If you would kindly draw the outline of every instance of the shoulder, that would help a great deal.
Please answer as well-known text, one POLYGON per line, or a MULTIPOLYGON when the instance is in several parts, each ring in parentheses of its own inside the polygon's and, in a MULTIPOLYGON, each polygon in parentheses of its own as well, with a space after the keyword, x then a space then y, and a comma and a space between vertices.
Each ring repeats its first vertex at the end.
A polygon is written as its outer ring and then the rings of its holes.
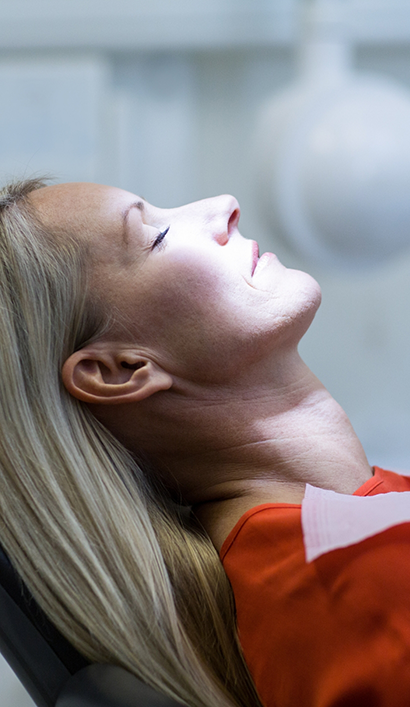
MULTIPOLYGON (((367 690, 383 705, 407 705, 410 675, 410 523, 402 523, 355 544, 328 552, 312 562, 306 562, 300 504, 264 504, 246 511, 233 528, 221 549, 221 557, 234 590, 239 630, 244 653, 261 696, 267 706, 281 704, 284 689, 290 700, 285 703, 309 707, 313 704, 334 704, 348 693, 359 705, 367 690)), ((408 479, 386 473, 377 474, 376 483, 383 482, 378 491, 373 487, 374 496, 392 490, 408 490, 408 479)))

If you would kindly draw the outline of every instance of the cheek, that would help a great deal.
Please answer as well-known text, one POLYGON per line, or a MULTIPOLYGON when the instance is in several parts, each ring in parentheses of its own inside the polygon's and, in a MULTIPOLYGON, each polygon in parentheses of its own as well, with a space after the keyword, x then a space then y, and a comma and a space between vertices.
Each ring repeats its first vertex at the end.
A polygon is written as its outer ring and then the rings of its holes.
POLYGON ((221 273, 214 267, 212 271, 207 267, 190 269, 185 262, 184 268, 174 268, 151 284, 141 294, 140 306, 136 308, 139 327, 147 344, 154 341, 162 352, 171 357, 176 368, 180 366, 186 371, 187 365, 196 376, 215 364, 215 359, 232 359, 233 351, 238 348, 238 335, 244 327, 243 311, 239 313, 245 294, 245 283, 239 275, 234 276, 225 270, 221 273))

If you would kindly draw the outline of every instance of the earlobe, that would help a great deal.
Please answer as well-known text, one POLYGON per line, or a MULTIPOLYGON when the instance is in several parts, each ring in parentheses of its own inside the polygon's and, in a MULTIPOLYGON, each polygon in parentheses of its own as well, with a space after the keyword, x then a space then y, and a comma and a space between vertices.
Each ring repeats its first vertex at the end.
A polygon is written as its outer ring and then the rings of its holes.
POLYGON ((81 401, 91 404, 121 404, 141 401, 159 391, 169 389, 172 385, 172 377, 157 364, 145 357, 138 356, 135 351, 112 351, 91 345, 72 354, 65 362, 62 369, 62 377, 64 385, 70 394, 81 401))

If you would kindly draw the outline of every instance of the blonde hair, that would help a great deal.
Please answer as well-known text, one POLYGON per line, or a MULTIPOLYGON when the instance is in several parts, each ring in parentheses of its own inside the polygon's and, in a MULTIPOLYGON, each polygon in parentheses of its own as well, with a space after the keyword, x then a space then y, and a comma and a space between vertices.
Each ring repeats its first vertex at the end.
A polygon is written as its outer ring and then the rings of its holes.
POLYGON ((44 184, 36 179, 8 185, 0 194, 0 540, 19 573, 49 617, 74 646, 91 661, 114 663, 125 667, 147 683, 187 705, 198 707, 238 705, 252 707, 260 704, 237 642, 232 594, 220 561, 208 537, 179 513, 159 488, 155 488, 128 452, 85 408, 65 391, 60 379, 61 364, 71 353, 102 333, 107 324, 103 309, 87 290, 88 250, 73 237, 62 238, 45 230, 26 196, 44 184))

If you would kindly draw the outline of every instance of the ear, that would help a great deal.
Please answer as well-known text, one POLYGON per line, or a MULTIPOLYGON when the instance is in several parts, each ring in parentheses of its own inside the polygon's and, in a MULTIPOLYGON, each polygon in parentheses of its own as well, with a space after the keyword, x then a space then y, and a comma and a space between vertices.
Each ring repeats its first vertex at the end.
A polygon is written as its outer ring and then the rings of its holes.
POLYGON ((157 392, 169 389, 172 385, 172 377, 158 365, 133 349, 119 348, 117 344, 103 343, 98 343, 89 345, 71 355, 65 362, 62 369, 62 377, 64 385, 71 395, 85 403, 111 405, 142 401, 157 392))

